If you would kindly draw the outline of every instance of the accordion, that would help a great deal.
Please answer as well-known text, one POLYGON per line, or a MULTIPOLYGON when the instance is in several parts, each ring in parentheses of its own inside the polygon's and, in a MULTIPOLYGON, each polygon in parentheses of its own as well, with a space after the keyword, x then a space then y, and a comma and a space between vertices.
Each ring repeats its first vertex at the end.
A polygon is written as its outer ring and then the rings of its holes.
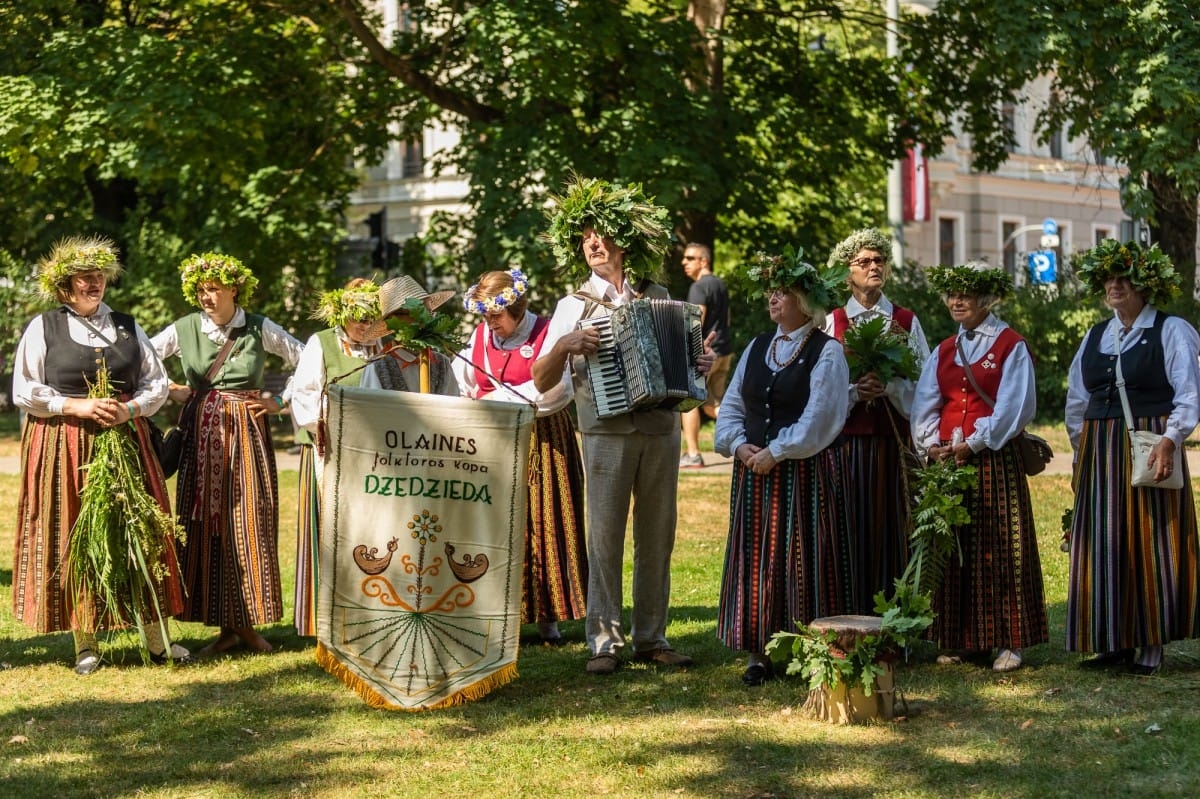
POLYGON ((677 408, 687 410, 701 405, 707 397, 704 377, 696 372, 696 362, 704 350, 700 307, 686 302, 652 299, 638 299, 614 309, 611 315, 588 318, 579 322, 579 329, 594 328, 601 337, 598 351, 586 359, 598 419, 609 418, 633 411, 656 408, 677 408))

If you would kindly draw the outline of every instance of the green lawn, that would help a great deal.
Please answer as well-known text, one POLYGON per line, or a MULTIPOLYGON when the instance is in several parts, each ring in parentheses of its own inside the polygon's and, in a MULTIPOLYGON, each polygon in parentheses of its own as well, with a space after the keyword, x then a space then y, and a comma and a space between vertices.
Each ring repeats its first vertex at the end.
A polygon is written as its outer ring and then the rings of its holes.
MULTIPOLYGON (((631 664, 609 678, 585 675, 581 623, 566 623, 567 647, 523 650, 518 680, 473 704, 419 714, 372 710, 313 662, 313 642, 295 638, 288 618, 265 632, 278 650, 269 656, 241 656, 178 669, 141 666, 130 641, 119 641, 111 663, 86 680, 70 672, 71 646, 68 635, 35 636, 14 622, 11 610, 12 530, 0 529, 0 791, 4 797, 592 797, 948 797, 1193 797, 1200 780, 1200 711, 1196 707, 1200 647, 1190 641, 1168 647, 1166 668, 1153 679, 1083 672, 1062 646, 1067 563, 1058 546, 1058 520, 1070 494, 1066 476, 1041 476, 1033 480, 1053 643, 1027 651, 1027 667, 1004 677, 973 666, 937 667, 927 651, 897 671, 902 717, 891 723, 844 728, 815 721, 802 714, 803 692, 795 682, 777 681, 753 690, 740 685, 741 660, 713 637, 727 518, 728 475, 691 472, 680 477, 680 528, 673 571, 671 641, 697 658, 697 666, 679 674, 631 664)), ((291 598, 296 473, 284 472, 281 538, 285 597, 291 598)), ((181 642, 196 649, 213 634, 199 625, 179 625, 181 642)), ((12 517, 18 478, 1 475, 0 502, 12 517)))

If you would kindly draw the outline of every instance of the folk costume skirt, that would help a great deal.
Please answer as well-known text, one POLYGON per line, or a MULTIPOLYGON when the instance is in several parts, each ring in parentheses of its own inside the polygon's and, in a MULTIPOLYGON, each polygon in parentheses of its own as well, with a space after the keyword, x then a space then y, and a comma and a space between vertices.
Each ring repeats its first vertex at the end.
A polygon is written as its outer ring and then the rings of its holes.
MULTIPOLYGON (((916 461, 911 449, 902 451, 896 435, 889 433, 884 435, 846 435, 819 455, 826 469, 833 475, 836 494, 834 505, 845 533, 844 555, 848 597, 843 607, 832 609, 830 614, 875 614, 875 594, 882 591, 890 595, 894 588, 894 581, 904 573, 909 557, 909 500, 905 485, 906 470, 916 461)), ((897 426, 907 443, 909 427, 906 420, 898 417, 897 426)))
POLYGON ((275 460, 269 427, 265 419, 254 419, 245 402, 258 391, 209 391, 197 406, 193 432, 186 444, 177 481, 177 514, 188 535, 180 557, 188 594, 183 618, 213 626, 237 628, 273 623, 283 616, 277 543, 278 527, 278 496, 275 460))
POLYGON ((837 543, 838 527, 829 509, 830 485, 824 477, 823 460, 820 455, 808 459, 783 461, 766 475, 756 475, 739 461, 734 464, 730 502, 730 523, 717 622, 717 637, 730 648, 761 653, 774 632, 793 631, 797 623, 805 624, 836 611, 844 600, 846 581, 837 543))
MULTIPOLYGON (((77 616, 85 611, 75 607, 74 598, 68 596, 63 585, 65 564, 73 527, 81 509, 80 495, 86 480, 86 465, 91 461, 94 441, 99 429, 93 421, 61 416, 42 418, 29 415, 22 436, 20 496, 18 502, 15 555, 13 567, 13 600, 15 616, 40 634, 99 626, 119 627, 129 620, 108 617, 85 620, 77 616)), ((133 425, 147 490, 166 514, 170 515, 170 503, 162 471, 151 447, 146 419, 138 417, 133 425)), ((162 563, 166 572, 159 591, 160 605, 167 615, 178 615, 183 609, 183 593, 173 539, 165 548, 162 563)), ((129 431, 127 424, 117 429, 129 431)))
POLYGON ((319 562, 319 525, 320 493, 316 478, 316 470, 314 466, 315 450, 311 444, 301 445, 299 464, 299 490, 296 537, 296 568, 294 594, 294 625, 298 635, 309 637, 316 636, 316 596, 319 562))
MULTIPOLYGON (((1130 456, 1124 419, 1084 420, 1075 475, 1075 501, 1070 543, 1070 572, 1067 602, 1067 650, 1104 653, 1127 648, 1162 645, 1174 640, 1200 637, 1200 599, 1198 593, 1197 523, 1187 459, 1182 459, 1184 486, 1179 490, 1131 487, 1130 456)), ((1136 420, 1138 429, 1165 430, 1164 416, 1136 420)))
POLYGON ((573 423, 567 409, 536 419, 531 447, 525 562, 523 576, 522 623, 580 619, 586 616, 586 591, 588 572, 585 533, 583 464, 573 423))
POLYGON ((942 583, 933 600, 935 619, 929 635, 943 648, 979 651, 1004 648, 1020 649, 1049 641, 1041 570, 1028 483, 1013 441, 998 450, 984 449, 970 463, 977 469, 976 484, 964 497, 964 505, 969 511, 972 522, 956 531, 961 552, 951 552, 946 563, 942 583))

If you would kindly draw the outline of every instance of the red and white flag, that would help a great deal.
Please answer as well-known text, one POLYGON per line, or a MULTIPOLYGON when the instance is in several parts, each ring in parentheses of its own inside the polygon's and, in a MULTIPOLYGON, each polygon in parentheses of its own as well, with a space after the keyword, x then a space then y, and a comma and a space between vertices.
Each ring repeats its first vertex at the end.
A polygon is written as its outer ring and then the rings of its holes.
POLYGON ((913 145, 907 152, 902 162, 903 206, 903 218, 905 222, 920 221, 929 221, 931 218, 929 202, 929 183, 927 163, 922 147, 919 143, 913 145))

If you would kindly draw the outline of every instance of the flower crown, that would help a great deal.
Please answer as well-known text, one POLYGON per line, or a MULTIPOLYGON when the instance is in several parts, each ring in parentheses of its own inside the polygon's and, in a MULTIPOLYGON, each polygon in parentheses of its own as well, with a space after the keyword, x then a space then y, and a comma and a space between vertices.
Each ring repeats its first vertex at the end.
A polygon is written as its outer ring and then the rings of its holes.
POLYGON ((238 302, 242 304, 253 291, 258 281, 248 267, 235 257, 218 253, 209 252, 198 255, 193 255, 183 261, 179 267, 184 298, 189 304, 198 307, 197 288, 200 283, 211 282, 238 289, 238 302))
POLYGON ((668 212, 644 194, 641 184, 620 185, 597 179, 588 179, 571 174, 563 196, 550 195, 553 202, 549 229, 542 237, 551 244, 555 259, 560 271, 574 277, 585 278, 591 273, 582 252, 583 229, 590 226, 602 235, 611 238, 624 252, 623 264, 627 281, 635 284, 643 278, 661 278, 663 260, 670 241, 668 212))
POLYGON ((524 274, 516 267, 508 271, 512 281, 512 286, 504 289, 494 296, 483 299, 477 298, 478 283, 471 286, 464 295, 463 306, 467 311, 485 315, 499 312, 514 304, 524 296, 528 289, 528 281, 524 274))
POLYGON ((848 264, 859 252, 865 249, 873 250, 882 254, 887 260, 887 266, 891 267, 892 244, 890 238, 880 230, 872 228, 866 228, 854 232, 845 239, 835 246, 828 260, 829 266, 838 263, 848 264))
POLYGON ((77 237, 64 238, 54 245, 50 252, 38 262, 38 279, 39 291, 46 300, 56 301, 58 289, 63 288, 70 276, 96 270, 103 272, 106 280, 113 280, 123 269, 118 261, 115 243, 106 237, 94 236, 89 238, 77 237))
POLYGON ((1135 290, 1144 296, 1148 304, 1159 305, 1168 301, 1181 292, 1181 277, 1166 254, 1159 249, 1156 243, 1145 249, 1133 241, 1122 243, 1114 239, 1105 239, 1094 247, 1082 253, 1078 258, 1077 274, 1093 295, 1104 295, 1104 282, 1115 277, 1123 277, 1128 279, 1135 290))
POLYGON ((339 288, 322 293, 319 298, 319 303, 311 318, 323 320, 331 327, 343 327, 349 321, 361 322, 377 320, 382 316, 379 299, 379 285, 369 281, 352 288, 339 288))
POLYGON ((991 296, 1002 299, 1011 295, 1013 291, 1012 277, 1002 268, 989 266, 982 262, 970 262, 962 265, 933 267, 928 270, 927 277, 930 284, 940 295, 961 294, 977 296, 991 296))
POLYGON ((821 270, 805 260, 803 248, 786 245, 782 255, 770 255, 759 250, 752 258, 745 275, 747 280, 768 297, 772 292, 794 290, 804 294, 812 305, 827 310, 839 306, 848 274, 848 267, 841 263, 832 263, 821 270))

